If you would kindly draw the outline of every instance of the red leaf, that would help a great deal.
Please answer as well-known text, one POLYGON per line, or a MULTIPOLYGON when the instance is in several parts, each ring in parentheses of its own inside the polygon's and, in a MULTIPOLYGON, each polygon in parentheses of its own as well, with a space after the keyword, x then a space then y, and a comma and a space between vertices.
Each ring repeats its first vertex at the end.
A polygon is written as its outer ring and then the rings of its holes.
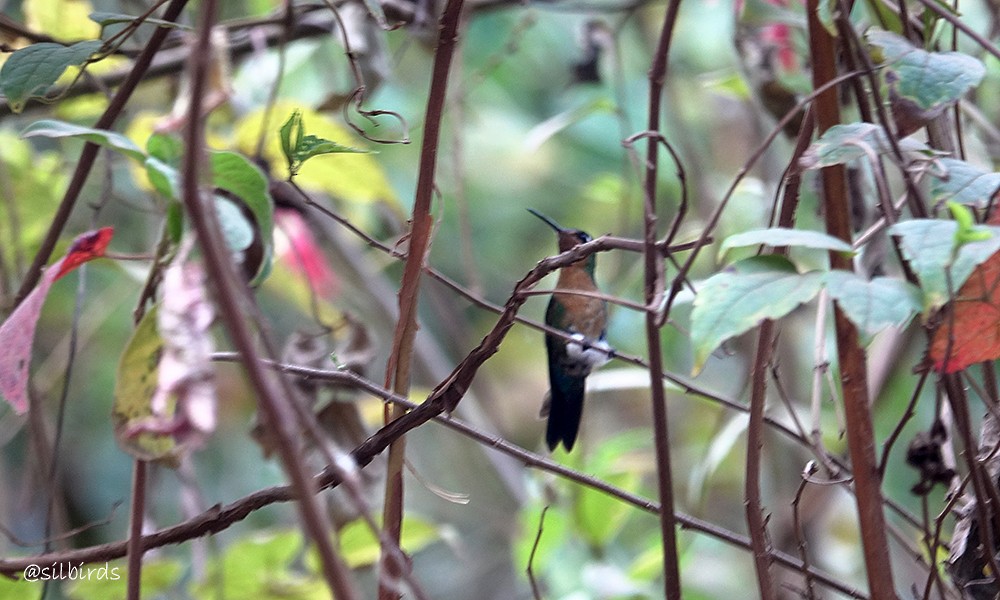
POLYGON ((27 411, 27 388, 29 377, 28 373, 36 325, 49 290, 55 280, 87 261, 102 256, 113 234, 113 228, 108 227, 83 234, 74 241, 67 254, 46 269, 38 284, 0 327, 0 393, 19 415, 27 411))
POLYGON ((55 279, 58 279, 83 263, 96 258, 102 257, 113 235, 113 227, 105 227, 98 230, 85 233, 76 238, 63 260, 55 279))
POLYGON ((933 335, 928 354, 935 371, 942 373, 953 373, 964 369, 971 365, 1000 358, 1000 251, 977 267, 956 295, 954 300, 943 309, 940 316, 941 322, 933 335))

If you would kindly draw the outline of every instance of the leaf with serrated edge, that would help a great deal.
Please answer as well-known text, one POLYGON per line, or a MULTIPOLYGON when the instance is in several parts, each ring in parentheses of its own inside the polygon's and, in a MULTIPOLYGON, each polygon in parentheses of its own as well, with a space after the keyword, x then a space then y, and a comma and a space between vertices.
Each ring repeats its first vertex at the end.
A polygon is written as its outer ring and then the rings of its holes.
POLYGON ((726 340, 750 330, 764 320, 781 318, 816 295, 822 284, 822 274, 815 272, 799 274, 789 260, 776 256, 761 256, 742 260, 706 280, 698 290, 692 313, 691 339, 694 350, 694 373, 699 372, 710 354, 726 340))
POLYGON ((882 48, 883 54, 895 80, 893 84, 899 95, 913 101, 920 109, 927 110, 955 102, 969 90, 979 84, 985 74, 985 67, 981 61, 969 55, 957 52, 929 52, 911 45, 905 38, 890 32, 872 30, 867 35, 869 42, 882 48))
POLYGON ((0 94, 4 95, 13 112, 18 113, 22 111, 26 102, 30 98, 44 95, 69 66, 81 66, 103 46, 100 40, 87 40, 69 46, 48 42, 37 43, 14 51, 0 69, 0 94))
MULTIPOLYGON (((881 126, 869 123, 851 123, 832 126, 805 151, 799 161, 801 167, 807 169, 815 169, 839 164, 843 164, 864 156, 870 151, 875 155, 884 155, 892 152, 892 147, 884 130, 881 126)), ((906 137, 897 143, 903 152, 925 152, 929 150, 926 144, 906 137)))

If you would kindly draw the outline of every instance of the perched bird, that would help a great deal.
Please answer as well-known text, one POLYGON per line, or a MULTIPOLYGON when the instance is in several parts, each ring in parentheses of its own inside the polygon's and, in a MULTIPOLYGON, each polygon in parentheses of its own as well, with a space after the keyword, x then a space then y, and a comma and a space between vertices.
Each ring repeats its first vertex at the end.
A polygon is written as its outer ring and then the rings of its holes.
MULTIPOLYGON (((607 362, 611 348, 606 342, 607 303, 602 299, 585 295, 556 292, 551 297, 545 316, 545 323, 552 328, 564 331, 572 336, 572 341, 546 333, 550 389, 546 402, 548 409, 548 420, 546 438, 549 449, 554 450, 561 442, 569 452, 572 448, 578 433, 584 402, 585 380, 592 369, 607 362)), ((593 275, 597 256, 593 254, 560 269, 556 290, 598 292, 593 275)), ((563 228, 551 219, 530 208, 530 212, 545 222, 558 233, 558 250, 565 252, 592 239, 586 232, 563 228)))

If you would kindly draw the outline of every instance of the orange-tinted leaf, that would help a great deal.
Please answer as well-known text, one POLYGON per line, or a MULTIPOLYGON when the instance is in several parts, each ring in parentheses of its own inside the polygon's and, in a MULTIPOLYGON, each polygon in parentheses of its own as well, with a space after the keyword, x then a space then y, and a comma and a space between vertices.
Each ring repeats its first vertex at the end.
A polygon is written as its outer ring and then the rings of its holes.
POLYGON ((976 363, 1000 358, 1000 251, 977 267, 949 304, 942 311, 940 324, 933 335, 928 354, 935 371, 942 373, 954 373, 976 363))
POLYGON ((85 233, 76 238, 63 260, 54 279, 58 279, 74 269, 81 264, 90 260, 103 256, 108 245, 113 235, 113 227, 105 227, 98 230, 85 233))
POLYGON ((35 288, 0 327, 0 393, 19 415, 27 410, 27 395, 28 373, 36 325, 49 290, 54 281, 86 261, 102 256, 113 234, 111 226, 83 234, 74 241, 68 253, 45 271, 35 288))

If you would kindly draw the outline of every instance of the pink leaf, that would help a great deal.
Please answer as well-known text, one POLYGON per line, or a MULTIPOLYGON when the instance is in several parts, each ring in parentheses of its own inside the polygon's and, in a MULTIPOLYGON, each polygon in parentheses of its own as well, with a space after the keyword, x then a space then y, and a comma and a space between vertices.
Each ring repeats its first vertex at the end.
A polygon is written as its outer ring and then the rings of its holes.
POLYGON ((19 415, 27 411, 27 388, 29 377, 29 368, 36 325, 49 290, 54 281, 85 262, 102 256, 113 234, 113 228, 107 227, 83 234, 74 241, 67 254, 45 270, 38 284, 0 327, 0 393, 19 415))

